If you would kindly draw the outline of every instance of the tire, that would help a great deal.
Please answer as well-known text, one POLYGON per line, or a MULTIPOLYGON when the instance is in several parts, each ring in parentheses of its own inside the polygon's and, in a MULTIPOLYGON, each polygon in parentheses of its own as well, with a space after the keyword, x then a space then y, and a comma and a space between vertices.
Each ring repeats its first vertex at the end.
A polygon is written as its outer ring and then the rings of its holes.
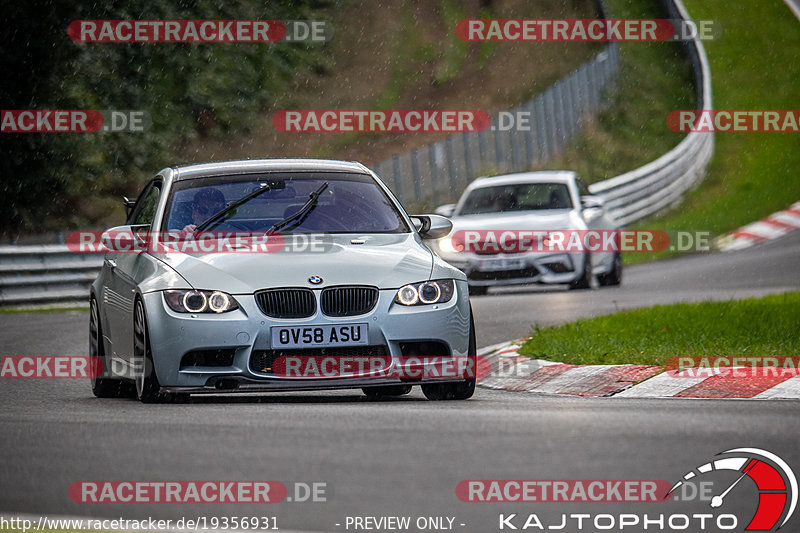
POLYGON ((99 398, 113 398, 129 396, 131 388, 129 384, 124 382, 120 379, 110 377, 111 372, 106 362, 102 337, 102 332, 99 317, 99 311, 96 300, 93 296, 90 301, 89 347, 89 354, 92 359, 92 374, 91 381, 92 391, 95 396, 99 398), (102 374, 97 375, 97 369, 102 368, 102 374))
POLYGON ((584 257, 582 276, 576 280, 569 283, 569 289, 574 290, 578 290, 591 289, 592 270, 590 257, 587 253, 584 257))
POLYGON ((472 296, 479 296, 487 294, 488 288, 487 286, 477 286, 469 285, 469 295, 472 296))
POLYGON ((384 386, 366 387, 362 388, 362 392, 371 400, 376 400, 385 397, 389 397, 402 396, 410 393, 412 389, 412 385, 397 385, 395 386, 384 386))
POLYGON ((598 283, 602 286, 617 286, 621 284, 622 278, 622 271, 623 267, 620 253, 616 253, 613 260, 613 266, 610 272, 598 276, 598 283))
MULTIPOLYGON (((476 378, 474 377, 464 381, 460 381, 453 383, 441 383, 421 385, 422 391, 426 398, 433 401, 452 400, 466 400, 474 395, 476 384, 476 378)), ((474 320, 471 316, 470 321, 470 334, 468 351, 468 355, 472 360, 472 372, 477 375, 477 353, 474 320)), ((471 314, 472 316, 472 311, 470 307, 471 314)))
POLYGON ((142 300, 137 299, 134 308, 134 334, 133 363, 134 368, 137 398, 143 403, 159 403, 167 400, 169 395, 161 392, 160 386, 152 360, 146 316, 142 300))

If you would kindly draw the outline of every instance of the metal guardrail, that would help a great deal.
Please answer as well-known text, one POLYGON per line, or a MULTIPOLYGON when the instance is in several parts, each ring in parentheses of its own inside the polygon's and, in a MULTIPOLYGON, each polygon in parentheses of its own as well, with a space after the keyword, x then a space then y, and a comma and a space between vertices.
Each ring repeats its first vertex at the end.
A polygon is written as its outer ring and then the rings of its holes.
MULTIPOLYGON (((649 164, 632 171, 590 186, 591 192, 604 196, 608 210, 623 226, 672 206, 688 190, 699 182, 713 153, 714 142, 713 133, 690 133, 673 149, 649 164)), ((37 304, 64 301, 86 301, 89 286, 99 272, 103 259, 97 255, 72 253, 66 245, 43 245, 39 246, 0 246, 0 304, 37 304)), ((531 150, 534 145, 546 154, 562 143, 577 130, 582 111, 597 110, 599 105, 599 92, 580 91, 582 80, 596 79, 591 83, 594 88, 603 86, 617 66, 617 48, 612 45, 588 63, 560 82, 562 89, 550 89, 538 97, 520 108, 535 111, 553 109, 558 99, 552 91, 566 90, 563 101, 570 114, 553 121, 551 125, 541 124, 532 132, 520 132, 527 136, 517 140, 507 132, 500 132, 508 137, 494 136, 491 149, 476 136, 479 157, 485 153, 494 161, 504 160, 501 146, 521 147, 529 162, 536 152, 531 150), (610 57, 607 66, 601 66, 610 57)), ((711 77, 707 56, 699 38, 684 43, 693 65, 698 93, 698 109, 708 110, 712 109, 711 77)), ((449 163, 450 175, 438 181, 450 188, 459 184, 459 178, 470 170, 469 158, 462 158, 459 164, 449 163)), ((680 0, 661 0, 671 18, 689 20, 688 13, 680 0)), ((425 149, 432 170, 438 151, 432 146, 425 149)), ((398 180, 399 157, 391 161, 396 186, 404 184, 398 180)), ((450 139, 441 142, 444 153, 451 157, 454 141, 450 139)), ((412 172, 418 172, 420 159, 409 155, 412 172)), ((421 181, 410 187, 420 199, 421 181)), ((432 193, 437 197, 437 187, 432 175, 432 193)), ((464 150, 469 150, 471 140, 463 140, 464 150)), ((393 181, 384 175, 385 180, 391 185, 393 181)))
POLYGON ((401 154, 372 166, 375 171, 405 205, 414 204, 438 205, 456 200, 472 179, 479 175, 492 175, 523 171, 534 165, 543 163, 562 151, 570 140, 582 129, 588 117, 595 115, 609 103, 604 90, 615 81, 618 70, 619 56, 617 43, 611 43, 598 52, 594 57, 532 99, 513 109, 492 114, 491 128, 478 132, 463 132, 450 135, 438 142, 401 154), (519 117, 528 117, 530 124, 522 125, 515 120, 519 117), (516 122, 513 127, 506 123, 511 116, 516 122))
MULTIPOLYGON (((590 185, 590 192, 605 197, 607 210, 623 225, 637 221, 670 207, 678 201, 686 191, 699 183, 713 154, 714 142, 713 133, 691 132, 676 147, 654 161, 630 172, 590 185)), ((684 43, 693 66, 698 94, 698 109, 707 110, 712 109, 711 75, 708 60, 702 43, 697 37, 684 43)), ((671 19, 691 20, 681 0, 661 0, 671 19)))
POLYGON ((97 255, 72 253, 66 245, 40 245, 38 246, 0 246, 0 305, 11 304, 35 304, 65 301, 86 301, 88 297, 88 288, 99 272, 103 260, 102 256, 97 255))

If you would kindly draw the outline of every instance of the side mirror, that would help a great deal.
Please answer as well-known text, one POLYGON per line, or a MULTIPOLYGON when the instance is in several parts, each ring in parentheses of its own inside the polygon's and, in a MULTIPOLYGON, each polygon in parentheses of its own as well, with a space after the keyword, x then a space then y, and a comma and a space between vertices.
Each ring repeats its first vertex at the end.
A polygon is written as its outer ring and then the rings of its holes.
POLYGON ((438 239, 447 236, 451 231, 454 225, 447 218, 437 215, 415 215, 411 217, 415 227, 423 239, 438 239))
POLYGON ((125 209, 126 216, 126 220, 130 215, 136 203, 136 199, 130 199, 127 197, 123 196, 123 201, 125 209))
POLYGON ((593 195, 587 195, 581 197, 581 204, 583 209, 604 209, 605 205, 605 201, 602 197, 593 195))
POLYGON ((134 252, 146 250, 149 243, 148 225, 124 225, 111 228, 103 232, 101 238, 101 244, 107 248, 109 252, 113 253, 126 252, 134 252))
POLYGON ((446 204, 436 208, 434 211, 435 214, 448 218, 452 216, 456 206, 456 204, 446 204))

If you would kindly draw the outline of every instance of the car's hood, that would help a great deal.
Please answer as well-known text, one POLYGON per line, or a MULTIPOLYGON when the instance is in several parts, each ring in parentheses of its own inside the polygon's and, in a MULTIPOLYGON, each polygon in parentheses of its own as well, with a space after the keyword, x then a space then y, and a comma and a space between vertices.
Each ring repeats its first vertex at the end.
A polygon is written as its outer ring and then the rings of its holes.
POLYGON ((535 211, 484 214, 478 215, 458 216, 451 218, 455 231, 464 230, 554 230, 585 229, 585 225, 579 214, 575 210, 569 209, 559 210, 535 211))
POLYGON ((354 234, 325 236, 322 251, 293 251, 212 253, 157 253, 153 255, 173 268, 195 288, 221 290, 234 294, 243 294, 270 287, 322 287, 347 284, 373 285, 382 288, 398 288, 405 284, 426 280, 431 272, 433 256, 414 233, 403 234, 359 235, 354 234), (313 286, 309 281, 310 276, 320 276, 323 282, 313 286), (352 241, 364 241, 353 245, 352 241))

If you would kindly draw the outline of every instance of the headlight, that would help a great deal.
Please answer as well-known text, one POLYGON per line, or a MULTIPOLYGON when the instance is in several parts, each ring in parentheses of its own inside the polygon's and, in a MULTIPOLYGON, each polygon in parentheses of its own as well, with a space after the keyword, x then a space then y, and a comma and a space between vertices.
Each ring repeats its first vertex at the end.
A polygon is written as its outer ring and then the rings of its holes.
POLYGON ((459 251, 454 246, 452 242, 452 237, 448 236, 438 240, 437 243, 439 248, 443 253, 450 254, 458 253, 459 251))
POLYGON ((455 285, 453 280, 435 280, 406 285, 400 288, 395 298, 395 302, 406 306, 423 305, 448 302, 452 297, 455 291, 455 285))
POLYGON ((221 313, 237 309, 238 305, 235 299, 229 294, 219 291, 197 290, 168 290, 164 292, 164 298, 167 304, 173 311, 181 313, 221 313))

